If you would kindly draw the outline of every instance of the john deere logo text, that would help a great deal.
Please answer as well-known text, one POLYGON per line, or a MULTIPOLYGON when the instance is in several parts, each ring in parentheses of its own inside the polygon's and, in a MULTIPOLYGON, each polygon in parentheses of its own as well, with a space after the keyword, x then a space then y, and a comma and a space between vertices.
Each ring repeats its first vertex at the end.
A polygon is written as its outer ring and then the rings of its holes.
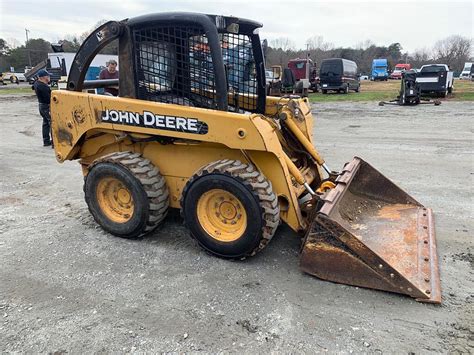
POLYGON ((199 134, 206 134, 208 131, 208 127, 206 123, 194 118, 190 118, 155 114, 144 110, 143 114, 128 111, 110 110, 102 111, 101 122, 114 123, 149 128, 153 128, 186 133, 199 134))

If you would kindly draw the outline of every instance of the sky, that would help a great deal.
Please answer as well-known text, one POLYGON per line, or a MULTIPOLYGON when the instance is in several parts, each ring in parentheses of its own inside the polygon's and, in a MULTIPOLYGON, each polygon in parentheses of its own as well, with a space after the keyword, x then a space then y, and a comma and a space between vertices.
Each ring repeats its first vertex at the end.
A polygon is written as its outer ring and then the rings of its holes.
POLYGON ((29 38, 43 38, 51 42, 55 42, 67 36, 76 35, 92 30, 95 24, 102 19, 119 20, 153 12, 180 11, 198 12, 234 16, 252 19, 264 23, 260 33, 261 39, 289 38, 299 48, 304 48, 308 38, 319 35, 336 46, 353 47, 368 40, 377 45, 388 45, 395 42, 400 42, 404 51, 412 52, 417 49, 431 48, 436 41, 454 34, 473 38, 474 26, 474 1, 446 1, 434 0, 390 1, 386 0, 370 1, 363 1, 269 0, 212 1, 204 0, 161 0, 157 1, 145 0, 70 0, 66 1, 54 0, 47 1, 43 0, 0 0, 0 37, 8 40, 15 39, 22 45, 25 41, 25 28, 29 29, 29 38))

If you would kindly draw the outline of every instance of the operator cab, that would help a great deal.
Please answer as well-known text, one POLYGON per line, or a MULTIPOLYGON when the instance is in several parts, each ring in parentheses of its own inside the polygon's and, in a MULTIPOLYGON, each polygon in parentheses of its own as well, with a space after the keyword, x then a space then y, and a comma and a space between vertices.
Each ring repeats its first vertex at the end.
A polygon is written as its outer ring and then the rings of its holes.
POLYGON ((257 30, 263 25, 253 21, 231 17, 190 13, 159 13, 134 18, 118 22, 108 22, 90 35, 76 55, 68 82, 68 89, 78 91, 84 87, 83 78, 81 83, 81 63, 92 60, 93 56, 106 44, 114 39, 119 38, 119 61, 121 65, 119 82, 120 96, 152 101, 228 111, 239 112, 245 111, 263 113, 265 109, 265 71, 262 48, 257 30))

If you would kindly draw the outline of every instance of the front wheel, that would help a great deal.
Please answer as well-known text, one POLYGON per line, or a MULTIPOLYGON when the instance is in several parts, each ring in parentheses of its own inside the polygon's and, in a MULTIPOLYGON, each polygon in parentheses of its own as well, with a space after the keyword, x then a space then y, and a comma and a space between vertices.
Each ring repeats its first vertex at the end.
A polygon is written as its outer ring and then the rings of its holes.
POLYGON ((348 83, 344 89, 343 93, 346 94, 350 93, 349 92, 349 85, 348 83))
POLYGON ((279 224, 279 208, 277 198, 272 189, 271 183, 259 172, 252 165, 248 165, 236 160, 219 160, 202 168, 188 181, 183 192, 181 203, 181 211, 184 221, 192 236, 202 248, 219 257, 235 259, 242 259, 255 254, 264 248, 272 238, 279 224))

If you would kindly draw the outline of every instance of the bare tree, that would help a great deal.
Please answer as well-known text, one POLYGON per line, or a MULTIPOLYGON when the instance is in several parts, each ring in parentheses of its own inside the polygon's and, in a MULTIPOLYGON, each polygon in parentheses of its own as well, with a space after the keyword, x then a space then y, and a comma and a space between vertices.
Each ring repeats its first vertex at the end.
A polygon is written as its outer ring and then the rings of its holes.
POLYGON ((89 30, 84 32, 80 35, 79 40, 81 43, 96 29, 105 23, 109 21, 105 19, 101 19, 89 30))
POLYGON ((436 42, 433 48, 434 58, 439 62, 441 62, 450 66, 454 69, 461 70, 463 67, 464 62, 468 61, 472 53, 472 39, 468 38, 458 35, 453 35, 441 40, 436 42))
POLYGON ((367 40, 358 42, 355 47, 355 49, 361 50, 365 50, 371 47, 375 46, 375 43, 368 39, 367 40))
POLYGON ((325 42, 323 36, 317 35, 316 35, 307 39, 306 44, 308 45, 308 49, 311 50, 317 50, 326 51, 330 50, 334 48, 334 44, 329 42, 325 42))
MULTIPOLYGON (((107 20, 103 19, 99 21, 89 30, 84 32, 80 35, 78 39, 76 38, 75 42, 79 43, 77 44, 82 44, 89 35, 95 30, 99 27, 109 21, 107 20)), ((115 40, 103 48, 100 52, 102 54, 118 54, 118 40, 115 40)))
POLYGON ((15 49, 21 46, 21 43, 15 38, 7 38, 6 41, 10 49, 15 49))
POLYGON ((275 49, 281 49, 282 51, 287 52, 291 50, 294 50, 296 46, 294 41, 288 38, 284 37, 279 37, 281 38, 277 38, 270 41, 270 46, 275 49))
POLYGON ((412 65, 413 67, 420 68, 422 65, 427 64, 434 63, 432 50, 426 47, 423 48, 419 48, 414 51, 410 56, 409 54, 409 61, 412 65))
POLYGON ((281 65, 282 67, 286 67, 288 60, 293 57, 294 49, 296 46, 294 42, 288 38, 282 37, 271 40, 270 43, 271 50, 268 51, 267 58, 269 63, 281 65))

